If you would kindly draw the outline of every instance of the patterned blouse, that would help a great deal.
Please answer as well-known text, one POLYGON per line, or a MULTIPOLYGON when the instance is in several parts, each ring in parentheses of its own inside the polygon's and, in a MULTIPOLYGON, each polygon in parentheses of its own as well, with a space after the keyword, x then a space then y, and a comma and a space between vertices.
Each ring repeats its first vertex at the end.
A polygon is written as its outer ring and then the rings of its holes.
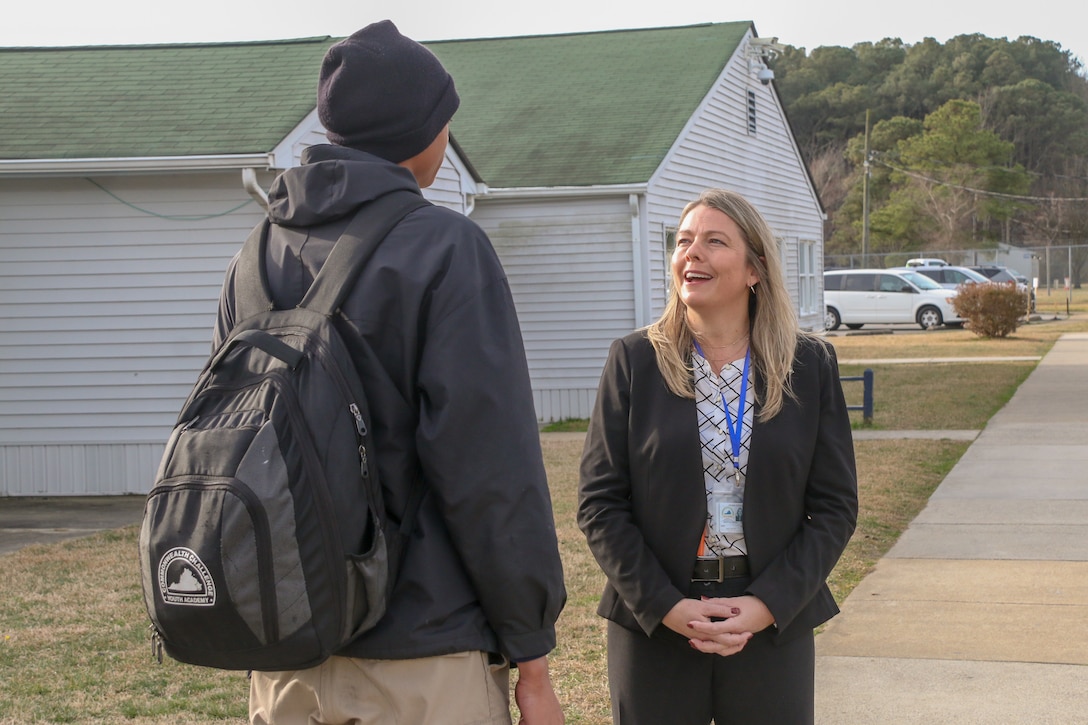
POLYGON ((722 404, 723 399, 728 406, 731 420, 736 427, 744 368, 744 358, 723 366, 720 376, 713 372, 708 362, 699 353, 693 354, 696 403, 704 473, 704 482, 708 504, 708 530, 704 556, 734 556, 747 554, 742 527, 743 499, 753 415, 753 393, 751 386, 747 392, 742 420, 738 460, 734 460, 728 424, 722 404), (722 525, 715 526, 714 517, 717 513, 722 525), (738 468, 741 476, 735 475, 738 468))

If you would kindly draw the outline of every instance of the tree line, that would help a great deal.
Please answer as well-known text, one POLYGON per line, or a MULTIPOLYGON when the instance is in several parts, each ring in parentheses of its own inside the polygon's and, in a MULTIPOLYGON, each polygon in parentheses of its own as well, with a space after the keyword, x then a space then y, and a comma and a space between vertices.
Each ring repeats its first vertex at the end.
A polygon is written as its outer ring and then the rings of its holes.
POLYGON ((1056 43, 1025 36, 1012 41, 975 34, 958 36, 942 44, 931 38, 910 46, 895 38, 850 47, 826 46, 811 51, 787 45, 771 62, 779 94, 828 216, 826 250, 828 254, 860 252, 867 218, 869 251, 876 253, 934 251, 989 247, 1001 242, 1022 246, 1088 244, 1088 78, 1079 59, 1056 43))

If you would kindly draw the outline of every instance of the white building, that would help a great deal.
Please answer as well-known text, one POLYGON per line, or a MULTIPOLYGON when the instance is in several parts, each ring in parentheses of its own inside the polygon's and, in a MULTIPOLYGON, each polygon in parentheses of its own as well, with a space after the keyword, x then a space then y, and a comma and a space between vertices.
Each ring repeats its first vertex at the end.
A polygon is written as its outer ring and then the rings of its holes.
MULTIPOLYGON (((146 493, 168 432, 208 353, 219 288, 228 261, 263 213, 258 200, 278 171, 296 165, 302 148, 325 140, 313 106, 319 61, 334 38, 257 43, 0 50, 0 89, 6 104, 0 119, 0 496, 146 493)), ((529 357, 538 416, 542 421, 588 416, 610 340, 652 321, 664 305, 670 233, 684 204, 709 185, 733 188, 751 199, 776 229, 802 325, 816 328, 822 322, 822 209, 761 58, 767 51, 750 22, 656 29, 428 43, 454 75, 463 103, 452 124, 454 142, 429 199, 470 215, 488 232, 508 272, 529 357)))

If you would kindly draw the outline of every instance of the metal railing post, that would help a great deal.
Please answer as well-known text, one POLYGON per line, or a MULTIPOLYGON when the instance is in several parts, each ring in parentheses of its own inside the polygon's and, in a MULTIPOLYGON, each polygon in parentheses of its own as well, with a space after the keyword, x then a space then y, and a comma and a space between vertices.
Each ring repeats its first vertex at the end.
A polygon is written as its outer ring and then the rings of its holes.
POLYGON ((847 409, 853 411, 862 411, 863 415, 863 421, 867 424, 872 424, 874 416, 874 382, 875 378, 874 371, 870 368, 866 368, 861 376, 840 376, 840 382, 855 381, 863 381, 863 404, 859 406, 857 405, 848 405, 847 409))
POLYGON ((873 417, 873 396, 874 374, 872 368, 867 368, 863 374, 863 420, 867 423, 872 423, 873 417))

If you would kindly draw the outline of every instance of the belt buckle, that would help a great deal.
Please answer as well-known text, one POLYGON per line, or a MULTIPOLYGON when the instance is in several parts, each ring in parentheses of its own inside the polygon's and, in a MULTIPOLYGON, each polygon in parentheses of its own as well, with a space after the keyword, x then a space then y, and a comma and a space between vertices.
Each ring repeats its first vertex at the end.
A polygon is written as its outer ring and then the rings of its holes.
POLYGON ((705 558, 700 558, 699 560, 703 565, 712 562, 716 565, 717 572, 715 578, 704 578, 700 581, 709 582, 713 582, 720 583, 724 582, 724 560, 720 557, 709 557, 705 558))

